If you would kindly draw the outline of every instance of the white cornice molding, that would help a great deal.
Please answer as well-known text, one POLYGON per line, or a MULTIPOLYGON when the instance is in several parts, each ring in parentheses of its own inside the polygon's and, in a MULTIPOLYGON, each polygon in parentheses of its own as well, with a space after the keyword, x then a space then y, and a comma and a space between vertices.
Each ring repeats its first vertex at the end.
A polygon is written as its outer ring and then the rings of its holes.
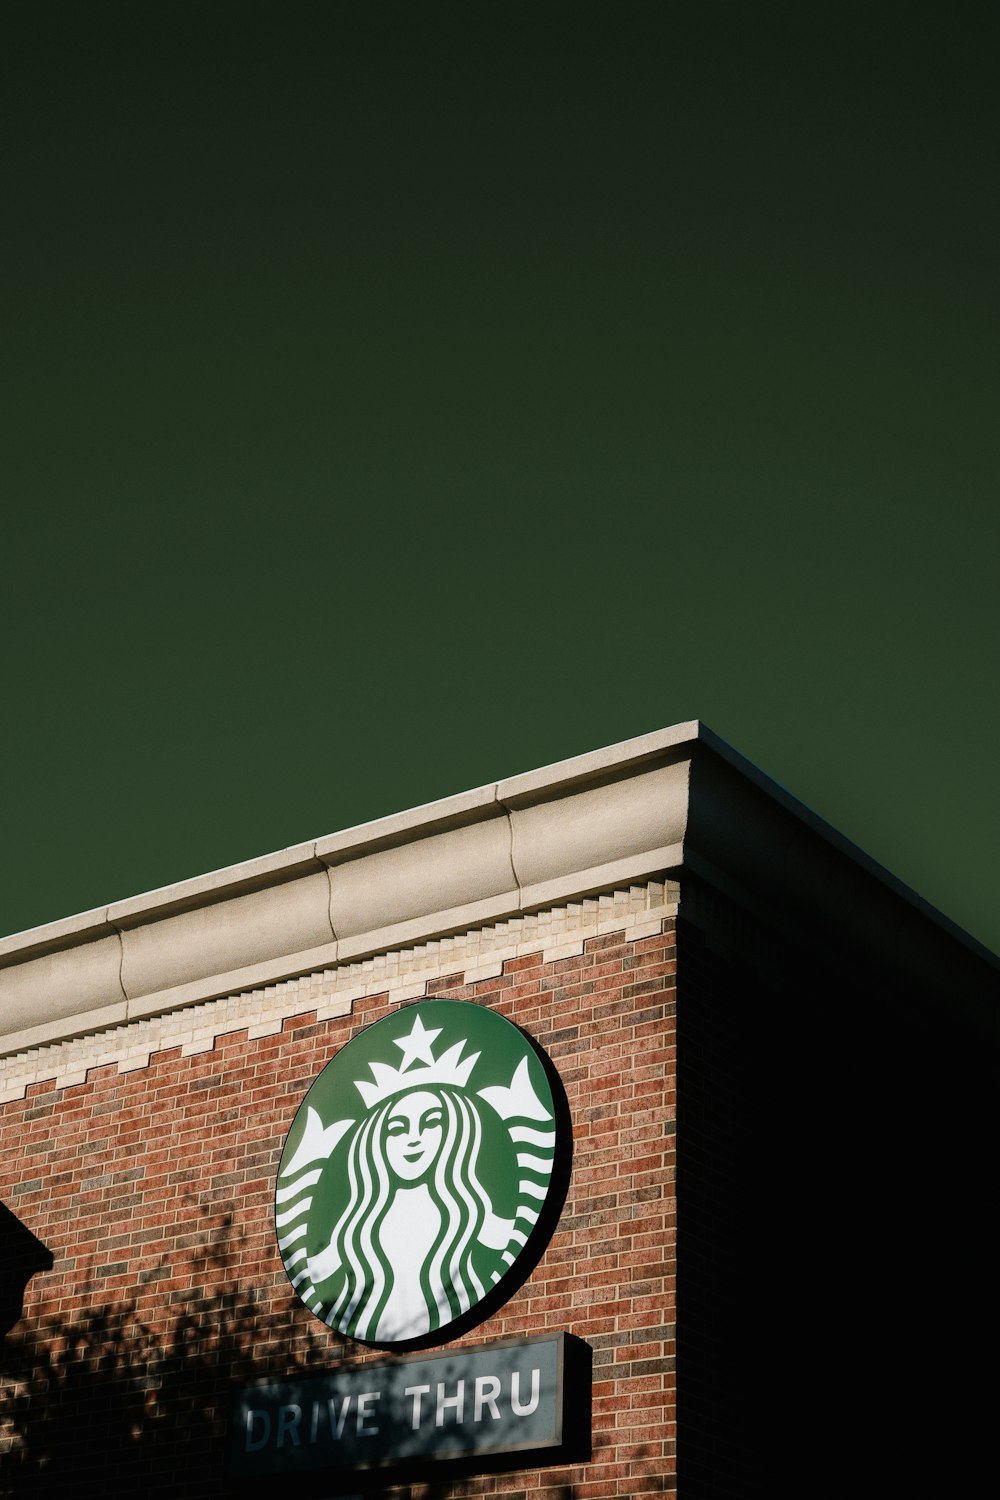
POLYGON ((409 948, 390 951, 362 961, 308 974, 280 983, 177 1009, 0 1056, 0 1104, 24 1097, 27 1088, 47 1081, 56 1090, 85 1082, 90 1068, 116 1065, 121 1074, 144 1068, 156 1054, 178 1047, 182 1057, 211 1050, 221 1036, 245 1030, 250 1040, 279 1032, 288 1019, 312 1012, 319 1023, 351 1013, 354 1002, 366 996, 385 995, 392 1005, 426 996, 428 982, 448 976, 456 985, 471 986, 500 977, 506 961, 534 953, 544 965, 582 954, 588 939, 617 932, 628 943, 658 934, 677 911, 677 887, 656 881, 409 948))
POLYGON ((832 924, 875 961, 909 974, 916 964, 976 989, 996 981, 997 962, 702 726, 692 721, 0 940, 0 1052, 19 1051, 274 984, 653 879, 692 873, 787 922, 832 924))

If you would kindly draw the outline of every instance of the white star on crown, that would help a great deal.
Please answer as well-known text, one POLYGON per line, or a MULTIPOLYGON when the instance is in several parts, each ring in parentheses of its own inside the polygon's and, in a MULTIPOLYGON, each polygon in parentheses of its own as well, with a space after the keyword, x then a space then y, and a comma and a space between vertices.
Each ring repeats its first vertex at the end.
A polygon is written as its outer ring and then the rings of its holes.
POLYGON ((434 1061, 432 1044, 441 1033, 440 1028, 432 1030, 425 1029, 418 1013, 415 1018, 411 1032, 405 1037, 396 1039, 394 1043, 404 1054, 400 1068, 401 1072, 406 1070, 412 1061, 416 1059, 433 1066, 434 1061))
POLYGON ((466 1039, 461 1039, 435 1059, 432 1042, 440 1035, 440 1030, 425 1030, 418 1014, 414 1019, 413 1027, 406 1037, 395 1039, 395 1044, 403 1051, 403 1061, 398 1069, 384 1063, 373 1061, 368 1065, 375 1081, 354 1080, 367 1109, 404 1090, 434 1084, 442 1084, 465 1088, 472 1070, 481 1054, 477 1052, 461 1059, 466 1039), (410 1066, 418 1058, 424 1065, 410 1066))

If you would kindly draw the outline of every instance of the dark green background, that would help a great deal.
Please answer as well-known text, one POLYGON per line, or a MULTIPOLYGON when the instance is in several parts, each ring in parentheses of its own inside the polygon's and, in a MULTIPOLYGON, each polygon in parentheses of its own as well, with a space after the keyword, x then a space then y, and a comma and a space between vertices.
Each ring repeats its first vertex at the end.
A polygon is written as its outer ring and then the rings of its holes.
POLYGON ((0 48, 6 137, 3 194, 3 930, 12 931, 689 717, 708 724, 966 927, 997 948, 998 710, 997 13, 991 5, 664 4, 45 5, 7 9, 0 48))

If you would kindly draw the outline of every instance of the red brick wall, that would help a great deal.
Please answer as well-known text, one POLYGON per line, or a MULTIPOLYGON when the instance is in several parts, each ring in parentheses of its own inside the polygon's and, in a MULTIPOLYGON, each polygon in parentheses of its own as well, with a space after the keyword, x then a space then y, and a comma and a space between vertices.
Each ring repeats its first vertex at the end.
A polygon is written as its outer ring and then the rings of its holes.
MULTIPOLYGON (((0 1401, 0 1495, 210 1495, 227 1488, 227 1441, 231 1390, 249 1380, 377 1357, 326 1329, 290 1293, 272 1233, 274 1176, 285 1133, 305 1090, 330 1056, 361 1028, 387 1013, 384 996, 356 1003, 352 1016, 316 1025, 314 1011, 288 1020, 280 1034, 248 1042, 245 1032, 220 1037, 213 1051, 183 1058, 177 1049, 152 1056, 149 1067, 120 1075, 115 1066, 92 1069, 85 1084, 60 1090, 37 1084, 23 1101, 3 1106, 0 1197, 55 1255, 54 1268, 29 1284, 23 1318, 7 1338, 0 1401)), ((583 955, 543 965, 540 953, 507 961, 502 976, 464 988, 459 974, 431 983, 429 993, 490 1004, 533 1036, 554 1060, 566 1090, 574 1131, 574 1166, 560 1223, 534 1272, 499 1312, 465 1336, 464 1343, 566 1330, 594 1348, 593 1462, 573 1468, 536 1469, 412 1489, 412 1496, 495 1493, 585 1497, 658 1494, 675 1488, 674 1306, 675 1302, 675 972, 673 923, 663 934, 627 944, 619 932, 588 941, 583 955)))

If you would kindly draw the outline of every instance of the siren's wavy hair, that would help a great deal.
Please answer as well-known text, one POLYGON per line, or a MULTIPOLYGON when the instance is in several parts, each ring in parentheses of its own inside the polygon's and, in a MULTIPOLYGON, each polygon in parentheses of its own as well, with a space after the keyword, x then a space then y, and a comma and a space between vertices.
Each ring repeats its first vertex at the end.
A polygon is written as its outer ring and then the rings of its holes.
MULTIPOLYGON (((482 1122, 475 1102, 447 1086, 433 1085, 426 1089, 441 1101, 444 1115, 441 1144, 426 1180, 431 1197, 440 1211, 440 1228, 420 1271, 420 1284, 427 1308, 430 1332, 460 1316, 486 1294, 472 1259, 479 1233, 492 1205, 478 1178, 477 1163, 482 1142, 482 1122)), ((348 1158, 349 1200, 333 1231, 343 1283, 326 1318, 330 1326, 358 1339, 373 1339, 391 1289, 391 1271, 380 1246, 380 1229, 394 1196, 394 1182, 385 1155, 386 1123, 400 1096, 393 1097, 360 1122, 351 1137, 348 1158)))

